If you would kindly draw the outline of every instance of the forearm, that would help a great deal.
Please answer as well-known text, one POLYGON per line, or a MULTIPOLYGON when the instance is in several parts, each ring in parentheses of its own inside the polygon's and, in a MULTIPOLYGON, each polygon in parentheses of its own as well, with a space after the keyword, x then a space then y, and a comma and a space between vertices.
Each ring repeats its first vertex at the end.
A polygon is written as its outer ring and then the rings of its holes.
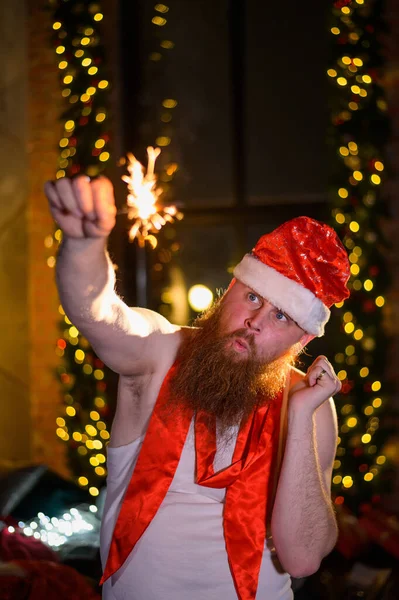
POLYGON ((299 577, 308 575, 316 571, 323 557, 331 551, 335 544, 337 535, 337 526, 329 493, 325 488, 321 471, 317 457, 313 418, 313 413, 309 411, 294 411, 289 412, 287 441, 272 515, 271 528, 276 550, 283 567, 292 575, 299 577))
POLYGON ((58 289, 61 302, 70 319, 76 324, 95 322, 104 319, 106 311, 109 310, 116 296, 114 291, 115 277, 113 268, 106 249, 107 238, 88 238, 78 239, 65 237, 61 244, 57 260, 56 275, 58 289))

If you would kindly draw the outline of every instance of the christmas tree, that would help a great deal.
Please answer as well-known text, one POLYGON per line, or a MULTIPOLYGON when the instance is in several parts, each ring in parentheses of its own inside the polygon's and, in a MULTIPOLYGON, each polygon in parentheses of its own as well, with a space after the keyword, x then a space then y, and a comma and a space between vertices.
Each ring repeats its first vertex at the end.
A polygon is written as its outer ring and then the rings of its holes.
POLYGON ((338 304, 333 311, 333 324, 330 329, 334 336, 334 366, 343 387, 337 403, 339 421, 339 439, 333 477, 333 492, 337 506, 344 503, 354 512, 370 501, 378 502, 380 493, 386 489, 389 482, 387 467, 389 462, 383 451, 383 444, 387 434, 380 426, 380 419, 388 404, 389 391, 384 384, 384 373, 386 362, 387 337, 383 327, 383 313, 389 281, 384 255, 387 247, 381 228, 381 221, 389 215, 381 188, 386 172, 385 148, 389 134, 389 121, 384 93, 380 82, 383 65, 380 37, 384 29, 382 0, 339 0, 332 3, 330 58, 329 66, 331 122, 330 138, 331 150, 332 223, 348 251, 351 268, 349 287, 352 293, 342 309, 338 304))

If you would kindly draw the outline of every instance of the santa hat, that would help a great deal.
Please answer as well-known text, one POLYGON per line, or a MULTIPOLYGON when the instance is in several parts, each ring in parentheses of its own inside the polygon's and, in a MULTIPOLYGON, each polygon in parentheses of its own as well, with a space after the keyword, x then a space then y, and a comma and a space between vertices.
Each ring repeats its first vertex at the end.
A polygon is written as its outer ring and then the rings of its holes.
POLYGON ((272 232, 261 237, 250 254, 245 255, 241 262, 233 269, 235 277, 284 312, 309 334, 320 337, 324 334, 324 327, 330 317, 330 307, 348 297, 350 293, 346 285, 350 275, 350 268, 347 253, 334 230, 327 225, 310 218, 303 216, 286 222, 272 232))

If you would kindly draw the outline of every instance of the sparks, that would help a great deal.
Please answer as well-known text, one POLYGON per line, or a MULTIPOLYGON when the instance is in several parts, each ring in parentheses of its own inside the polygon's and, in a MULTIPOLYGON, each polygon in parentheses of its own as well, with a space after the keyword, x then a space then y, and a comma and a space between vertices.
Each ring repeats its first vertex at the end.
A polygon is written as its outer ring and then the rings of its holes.
POLYGON ((128 219, 135 221, 129 231, 129 237, 131 241, 137 238, 140 245, 143 246, 147 237, 151 233, 155 233, 161 229, 167 222, 173 222, 175 218, 181 218, 182 216, 174 205, 160 207, 158 203, 159 196, 162 194, 162 189, 157 186, 157 177, 155 173, 155 163, 157 158, 161 152, 160 148, 147 147, 148 162, 147 173, 141 163, 130 153, 127 155, 128 161, 127 169, 130 174, 122 176, 123 181, 127 183, 129 192, 127 200, 128 208, 128 219))

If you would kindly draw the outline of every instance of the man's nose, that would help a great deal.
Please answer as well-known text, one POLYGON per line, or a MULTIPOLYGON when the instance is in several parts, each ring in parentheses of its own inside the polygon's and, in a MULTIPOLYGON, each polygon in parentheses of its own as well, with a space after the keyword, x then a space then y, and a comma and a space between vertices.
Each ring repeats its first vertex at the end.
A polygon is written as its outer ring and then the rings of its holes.
POLYGON ((255 311, 248 317, 246 319, 244 324, 247 329, 255 333, 260 333, 264 324, 264 321, 268 310, 267 306, 263 306, 255 311))

